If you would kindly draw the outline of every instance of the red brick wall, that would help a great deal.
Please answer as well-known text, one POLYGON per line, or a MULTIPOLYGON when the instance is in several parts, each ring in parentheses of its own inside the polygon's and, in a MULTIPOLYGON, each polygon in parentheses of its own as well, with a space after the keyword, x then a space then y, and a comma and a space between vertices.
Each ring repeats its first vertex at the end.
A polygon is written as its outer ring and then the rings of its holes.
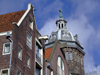
MULTIPOLYGON (((13 43, 13 49, 12 58, 12 62, 11 75, 16 75, 18 69, 19 70, 20 70, 22 74, 23 75, 35 75, 35 37, 39 37, 36 35, 40 35, 37 31, 35 25, 36 27, 35 22, 33 11, 33 9, 31 9, 31 10, 27 16, 25 18, 19 27, 17 25, 13 25, 12 35, 13 43), (26 33, 27 31, 31 33, 30 34, 32 35, 32 51, 26 44, 26 33), (22 49, 22 62, 18 57, 18 47, 19 45, 22 49), (30 68, 27 67, 27 55, 29 55, 31 59, 30 66, 30 68), (30 17, 33 22, 33 31, 29 26, 29 21, 30 17)), ((8 42, 9 40, 6 39, 6 36, 2 36, 2 38, 0 35, 0 70, 2 69, 9 68, 9 57, 10 59, 9 55, 5 55, 5 56, 2 55, 3 45, 4 42, 8 42)), ((45 69, 43 71, 45 74, 45 69)), ((42 66, 45 67, 45 66, 46 65, 42 66)), ((42 43, 43 45, 43 40, 42 43)))

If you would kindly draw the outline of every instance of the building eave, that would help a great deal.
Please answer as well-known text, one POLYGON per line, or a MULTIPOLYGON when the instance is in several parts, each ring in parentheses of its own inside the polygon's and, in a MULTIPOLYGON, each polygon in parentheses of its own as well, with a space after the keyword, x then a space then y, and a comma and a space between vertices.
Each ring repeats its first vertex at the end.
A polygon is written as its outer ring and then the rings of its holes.
POLYGON ((6 32, 1 32, 0 35, 1 36, 7 35, 7 32, 9 32, 11 35, 12 33, 12 31, 6 31, 6 32))

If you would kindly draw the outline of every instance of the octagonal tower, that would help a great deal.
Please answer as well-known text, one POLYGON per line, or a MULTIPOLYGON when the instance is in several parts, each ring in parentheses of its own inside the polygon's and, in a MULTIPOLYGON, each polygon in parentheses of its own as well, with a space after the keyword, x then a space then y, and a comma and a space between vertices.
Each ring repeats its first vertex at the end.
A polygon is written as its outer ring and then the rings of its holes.
POLYGON ((80 43, 78 39, 78 35, 76 33, 75 37, 70 31, 69 32, 66 26, 67 25, 67 21, 63 19, 62 15, 61 13, 59 20, 56 21, 56 30, 53 32, 51 34, 49 38, 48 43, 44 46, 47 48, 52 47, 50 46, 54 46, 54 43, 56 39, 59 40, 59 41, 61 44, 65 44, 66 42, 66 46, 67 47, 63 48, 64 54, 65 52, 66 62, 68 67, 69 73, 71 75, 85 75, 84 72, 84 59, 85 51, 84 53, 83 48, 80 43))

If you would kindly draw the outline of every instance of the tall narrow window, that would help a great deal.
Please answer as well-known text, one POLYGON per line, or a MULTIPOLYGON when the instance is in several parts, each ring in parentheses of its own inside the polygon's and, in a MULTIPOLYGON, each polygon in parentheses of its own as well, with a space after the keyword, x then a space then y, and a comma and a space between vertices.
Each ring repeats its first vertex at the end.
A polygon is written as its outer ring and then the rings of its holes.
POLYGON ((30 69, 30 58, 31 57, 27 56, 27 65, 30 69))
POLYGON ((38 62, 42 63, 43 62, 42 59, 43 58, 42 54, 42 50, 40 45, 36 42, 36 58, 38 62))
POLYGON ((63 25, 62 23, 62 27, 63 29, 63 25))
POLYGON ((70 53, 66 52, 66 59, 69 60, 69 54, 70 53))
POLYGON ((75 51, 74 60, 77 61, 77 53, 75 51))
POLYGON ((71 51, 70 54, 70 60, 73 60, 72 53, 71 51))
POLYGON ((21 75, 21 71, 18 70, 17 73, 17 75, 21 75))
POLYGON ((78 54, 76 55, 77 61, 78 63, 78 54))
POLYGON ((77 54, 78 61, 79 63, 79 56, 77 54))
POLYGON ((62 59, 59 55, 57 62, 57 75, 65 75, 64 70, 64 64, 62 59))
POLYGON ((18 47, 18 57, 21 61, 22 59, 22 51, 21 47, 18 47))
POLYGON ((32 48, 32 38, 31 34, 27 31, 27 39, 26 43, 31 50, 32 48))
POLYGON ((59 25, 59 30, 60 28, 60 23, 59 25))
POLYGON ((83 65, 83 58, 81 58, 81 65, 83 65))
POLYGON ((4 43, 3 46, 3 55, 8 54, 10 54, 10 48, 11 46, 10 45, 12 44, 8 43, 4 43))
POLYGON ((81 65, 81 57, 79 57, 79 62, 81 65))
POLYGON ((33 23, 29 18, 29 26, 33 31, 33 23))

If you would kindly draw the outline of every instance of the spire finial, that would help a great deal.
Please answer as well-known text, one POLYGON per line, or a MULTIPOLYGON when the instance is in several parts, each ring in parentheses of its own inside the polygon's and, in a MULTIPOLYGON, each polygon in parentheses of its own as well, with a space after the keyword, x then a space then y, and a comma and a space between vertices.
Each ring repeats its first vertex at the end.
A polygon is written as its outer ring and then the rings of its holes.
POLYGON ((58 17, 63 18, 63 14, 62 16, 63 13, 61 9, 58 11, 60 12, 60 16, 58 17))

